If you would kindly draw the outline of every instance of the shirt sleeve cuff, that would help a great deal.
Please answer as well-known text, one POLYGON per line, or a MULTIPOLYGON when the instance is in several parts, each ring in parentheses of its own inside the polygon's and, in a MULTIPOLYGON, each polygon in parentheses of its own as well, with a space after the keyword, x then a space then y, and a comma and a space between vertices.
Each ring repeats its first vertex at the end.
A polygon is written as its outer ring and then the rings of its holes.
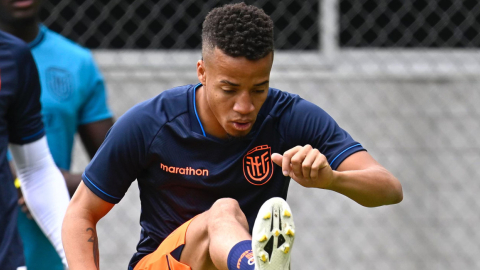
POLYGON ((334 170, 336 170, 341 163, 348 157, 353 154, 360 151, 367 151, 361 144, 357 143, 357 144, 352 145, 343 150, 338 154, 335 157, 330 163, 331 168, 334 170))
POLYGON ((123 198, 119 197, 116 197, 109 194, 103 190, 95 184, 83 173, 82 175, 82 179, 85 185, 96 195, 105 201, 113 204, 117 204, 123 198))
POLYGON ((21 145, 26 144, 37 141, 38 140, 45 136, 45 131, 42 127, 42 129, 30 135, 22 137, 23 138, 18 139, 11 137, 10 139, 10 143, 21 145))

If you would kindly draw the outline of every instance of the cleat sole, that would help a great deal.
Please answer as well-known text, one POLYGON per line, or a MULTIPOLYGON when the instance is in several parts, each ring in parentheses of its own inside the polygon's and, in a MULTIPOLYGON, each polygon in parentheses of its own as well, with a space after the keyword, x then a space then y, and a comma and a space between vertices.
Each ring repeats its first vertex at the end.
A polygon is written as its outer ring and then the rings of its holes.
POLYGON ((264 203, 260 209, 252 231, 252 235, 253 239, 258 239, 258 241, 252 241, 252 246, 255 262, 255 270, 290 270, 290 259, 291 249, 293 245, 295 232, 295 227, 292 214, 289 205, 281 198, 272 198, 264 203))

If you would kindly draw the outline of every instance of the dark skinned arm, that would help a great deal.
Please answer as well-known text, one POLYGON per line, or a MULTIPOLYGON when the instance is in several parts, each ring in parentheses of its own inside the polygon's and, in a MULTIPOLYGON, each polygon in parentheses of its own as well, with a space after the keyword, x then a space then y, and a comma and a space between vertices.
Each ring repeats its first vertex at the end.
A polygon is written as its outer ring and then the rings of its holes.
MULTIPOLYGON (((113 119, 111 118, 102 120, 78 126, 78 132, 83 144, 86 149, 90 159, 93 157, 105 138, 106 134, 113 124, 113 119)), ((65 170, 61 170, 62 173, 65 179, 70 196, 72 196, 76 190, 82 179, 80 174, 72 174, 65 170)))
POLYGON ((113 125, 113 118, 110 118, 102 120, 78 126, 78 132, 91 160, 99 148, 103 142, 108 131, 113 125))

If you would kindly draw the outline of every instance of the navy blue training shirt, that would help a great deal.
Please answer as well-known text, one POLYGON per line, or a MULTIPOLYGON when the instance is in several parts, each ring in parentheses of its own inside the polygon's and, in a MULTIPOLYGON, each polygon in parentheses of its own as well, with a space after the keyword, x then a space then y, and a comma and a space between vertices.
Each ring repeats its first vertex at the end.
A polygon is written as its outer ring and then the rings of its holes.
POLYGON ((17 216, 17 191, 14 185, 6 155, 9 142, 15 144, 26 144, 37 140, 44 136, 43 124, 41 119, 40 90, 40 84, 36 66, 27 44, 15 37, 4 32, 0 31, 0 265, 2 270, 15 270, 20 266, 24 266, 23 249, 16 226, 17 216))
POLYGON ((98 196, 109 203, 118 203, 134 180, 138 179, 142 211, 140 219, 142 230, 141 238, 130 264, 132 268, 144 256, 155 251, 161 242, 176 228, 196 215, 208 210, 217 199, 228 197, 236 199, 247 218, 251 229, 260 206, 268 199, 276 196, 286 198, 290 179, 282 174, 282 169, 273 163, 270 156, 273 152, 282 153, 296 146, 310 144, 324 154, 334 170, 349 155, 365 149, 337 124, 327 113, 317 106, 295 95, 270 88, 267 99, 261 108, 251 132, 245 138, 230 140, 220 140, 205 134, 195 107, 195 91, 200 85, 187 85, 168 90, 153 98, 135 106, 118 119, 95 156, 87 167, 83 176, 83 182, 98 196))

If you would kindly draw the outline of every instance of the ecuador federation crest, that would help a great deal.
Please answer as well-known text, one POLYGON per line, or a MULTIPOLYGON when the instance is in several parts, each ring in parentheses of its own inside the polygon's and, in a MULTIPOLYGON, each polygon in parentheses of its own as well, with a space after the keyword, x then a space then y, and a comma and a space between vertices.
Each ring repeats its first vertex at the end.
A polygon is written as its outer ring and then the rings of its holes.
POLYGON ((262 145, 254 148, 247 152, 243 159, 243 169, 244 175, 247 181, 254 185, 262 185, 268 182, 272 176, 274 168, 273 163, 271 157, 271 148, 267 145, 262 145))
POLYGON ((72 74, 68 71, 63 69, 57 68, 52 67, 47 69, 46 74, 47 86, 50 91, 57 100, 63 101, 67 100, 71 97, 74 91, 73 82, 73 78, 72 74))

